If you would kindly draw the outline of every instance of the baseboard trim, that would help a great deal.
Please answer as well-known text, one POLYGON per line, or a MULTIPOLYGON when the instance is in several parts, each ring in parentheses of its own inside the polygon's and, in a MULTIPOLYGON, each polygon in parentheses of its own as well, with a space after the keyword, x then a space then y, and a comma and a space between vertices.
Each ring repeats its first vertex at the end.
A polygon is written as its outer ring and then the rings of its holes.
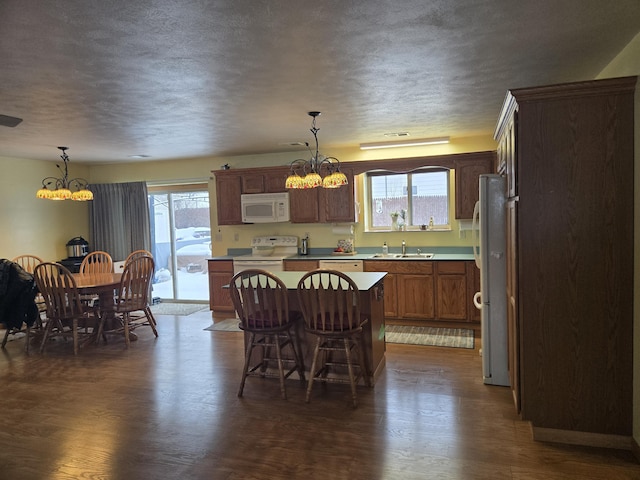
MULTIPOLYGON (((633 446, 634 442, 632 436, 605 434, 545 428, 532 426, 532 431, 534 440, 544 442, 548 442, 577 445, 625 450, 633 450, 633 446)), ((637 452, 640 453, 640 448, 637 452)))
POLYGON ((640 447, 636 441, 634 437, 631 440, 631 450, 636 460, 640 463, 640 447))

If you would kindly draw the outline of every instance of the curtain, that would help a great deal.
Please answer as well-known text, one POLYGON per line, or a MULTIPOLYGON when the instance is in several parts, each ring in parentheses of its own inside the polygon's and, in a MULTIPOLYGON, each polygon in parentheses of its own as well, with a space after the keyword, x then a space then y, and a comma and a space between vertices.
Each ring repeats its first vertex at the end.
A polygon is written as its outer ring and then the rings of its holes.
POLYGON ((151 250, 149 209, 147 191, 147 186, 145 182, 129 182, 131 183, 93 184, 89 187, 95 196, 90 209, 90 227, 93 250, 100 250, 108 252, 115 261, 123 261, 132 251, 140 249, 151 250))

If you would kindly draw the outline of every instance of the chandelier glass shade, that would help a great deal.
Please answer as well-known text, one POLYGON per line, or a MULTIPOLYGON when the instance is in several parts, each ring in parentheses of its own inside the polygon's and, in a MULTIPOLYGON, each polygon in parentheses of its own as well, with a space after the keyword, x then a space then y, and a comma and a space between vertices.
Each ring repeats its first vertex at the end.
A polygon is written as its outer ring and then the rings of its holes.
POLYGON ((61 158, 64 166, 56 165, 63 175, 59 178, 55 177, 47 177, 42 180, 42 188, 35 193, 37 198, 52 200, 63 200, 86 201, 93 200, 93 194, 88 188, 88 181, 82 178, 78 178, 68 179, 68 166, 69 158, 66 153, 67 147, 58 147, 62 152, 61 158))
POLYGON ((290 173, 285 182, 285 188, 290 189, 307 189, 320 187, 325 188, 338 188, 349 183, 345 174, 340 171, 340 163, 338 159, 334 157, 326 157, 319 154, 319 147, 317 133, 320 129, 316 127, 316 119, 320 112, 307 112, 313 118, 311 131, 314 136, 316 145, 315 156, 311 150, 308 143, 305 143, 311 154, 311 158, 307 160, 303 159, 297 159, 290 163, 290 173), (324 177, 320 174, 323 168, 327 171, 324 177))

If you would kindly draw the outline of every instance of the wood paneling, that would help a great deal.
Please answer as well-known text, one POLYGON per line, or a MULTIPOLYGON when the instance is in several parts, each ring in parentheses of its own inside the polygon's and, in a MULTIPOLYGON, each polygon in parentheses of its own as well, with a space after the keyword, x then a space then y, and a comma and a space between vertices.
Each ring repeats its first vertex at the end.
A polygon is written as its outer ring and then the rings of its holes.
POLYGON ((513 149, 513 167, 507 169, 511 195, 508 218, 509 324, 511 338, 517 338, 516 350, 510 352, 513 366, 521 375, 516 379, 523 418, 532 421, 533 427, 611 435, 630 435, 632 426, 633 316, 633 134, 635 77, 623 79, 612 79, 511 91, 510 99, 501 118, 504 123, 498 130, 508 135, 513 116, 518 112, 513 149))

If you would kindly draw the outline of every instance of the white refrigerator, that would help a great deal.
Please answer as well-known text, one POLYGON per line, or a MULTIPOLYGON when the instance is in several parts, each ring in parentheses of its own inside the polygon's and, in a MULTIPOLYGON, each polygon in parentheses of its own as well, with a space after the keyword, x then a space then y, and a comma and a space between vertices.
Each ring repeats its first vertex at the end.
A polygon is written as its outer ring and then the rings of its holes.
POLYGON ((491 385, 509 386, 507 324, 506 259, 506 178, 495 174, 479 175, 479 200, 475 207, 473 222, 474 242, 474 255, 476 264, 480 270, 480 283, 481 291, 475 294, 474 303, 481 311, 482 366, 484 383, 491 385))

